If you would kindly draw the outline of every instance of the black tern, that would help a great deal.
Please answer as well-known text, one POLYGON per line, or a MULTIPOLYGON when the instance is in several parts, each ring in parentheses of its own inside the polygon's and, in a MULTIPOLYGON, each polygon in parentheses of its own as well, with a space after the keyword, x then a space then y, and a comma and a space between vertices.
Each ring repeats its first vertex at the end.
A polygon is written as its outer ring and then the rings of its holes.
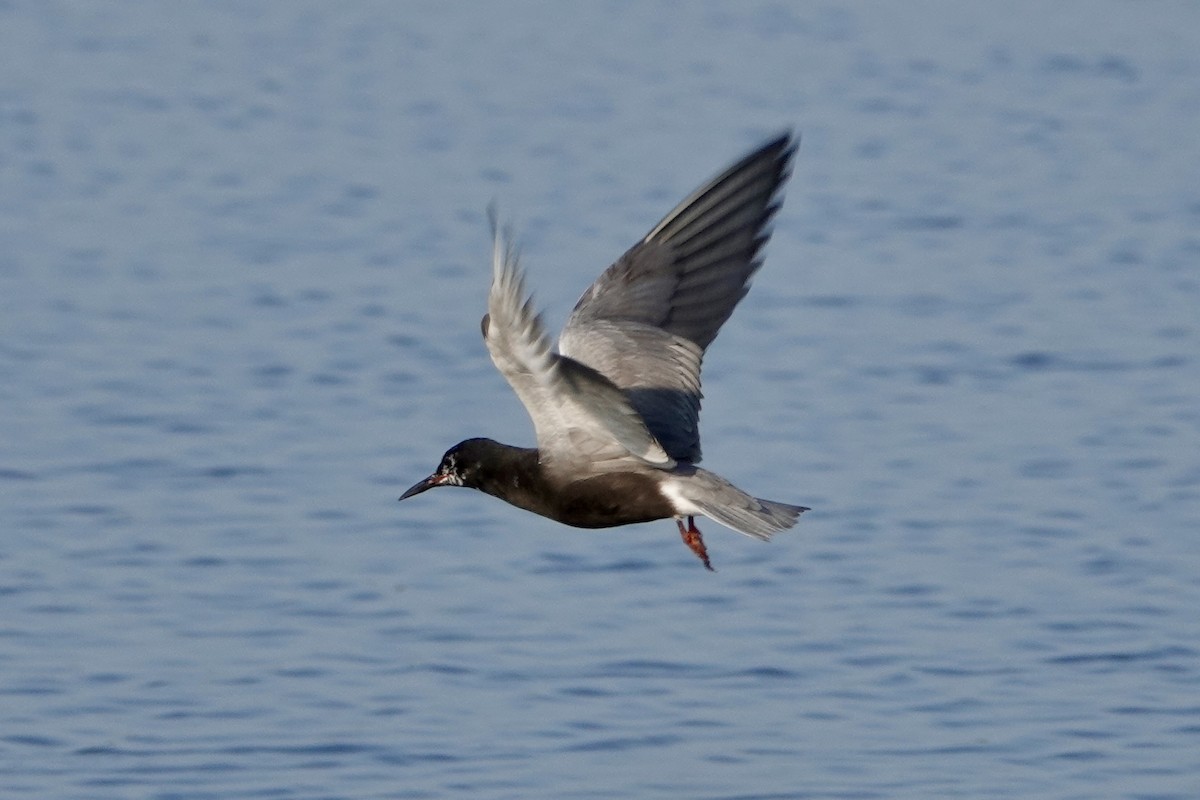
POLYGON ((701 404, 700 373, 704 353, 749 288, 749 281, 763 263, 761 257, 798 142, 788 131, 750 153, 689 196, 598 278, 576 304, 554 349, 527 291, 513 238, 497 225, 493 211, 493 278, 481 330, 493 362, 523 403, 534 424, 537 448, 521 448, 482 438, 466 439, 446 451, 434 473, 403 492, 400 501, 442 485, 477 489, 518 507, 571 526, 601 528, 673 518, 684 541, 709 570, 713 569, 694 517, 704 515, 735 531, 762 540, 793 526, 807 507, 754 498, 718 475, 695 466, 701 459, 698 421, 701 404))

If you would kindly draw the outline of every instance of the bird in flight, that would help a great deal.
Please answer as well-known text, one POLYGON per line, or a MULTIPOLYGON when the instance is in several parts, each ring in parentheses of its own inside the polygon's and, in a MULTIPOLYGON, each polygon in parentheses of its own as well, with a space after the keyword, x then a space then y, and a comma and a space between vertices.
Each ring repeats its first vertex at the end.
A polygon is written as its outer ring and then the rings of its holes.
POLYGON ((468 438, 447 450, 435 471, 403 493, 401 501, 441 485, 474 488, 521 508, 571 526, 601 528, 673 518, 686 545, 712 570, 710 558, 694 517, 703 516, 760 541, 794 525, 806 507, 752 497, 713 472, 698 467, 701 457, 698 422, 701 403, 700 372, 704 353, 749 288, 749 281, 762 264, 761 256, 798 141, 788 131, 754 150, 686 198, 583 293, 559 337, 556 351, 526 290, 516 248, 493 214, 493 277, 481 331, 491 358, 528 411, 535 429, 537 447, 516 447, 485 438, 468 438))

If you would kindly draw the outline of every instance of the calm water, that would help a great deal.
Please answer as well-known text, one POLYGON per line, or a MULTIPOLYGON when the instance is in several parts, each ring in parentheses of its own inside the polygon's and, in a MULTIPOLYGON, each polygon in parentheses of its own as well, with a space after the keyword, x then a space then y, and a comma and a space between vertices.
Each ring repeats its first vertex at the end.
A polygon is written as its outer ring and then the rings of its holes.
POLYGON ((607 3, 567 10, 555 4, 50 3, 0 2, 0 795, 42 798, 982 798, 1197 798, 1200 784, 1200 5, 1124 3, 870 6, 607 3), (757 494, 814 506, 796 530, 766 545, 707 526, 716 574, 706 574, 667 522, 594 533, 563 528, 474 493, 442 491, 397 506, 399 492, 430 470, 446 446, 471 434, 531 443, 529 421, 488 360, 477 331, 488 282, 486 204, 494 198, 519 228, 539 302, 555 325, 598 272, 695 185, 770 133, 794 123, 805 140, 764 272, 707 359, 706 464, 757 494))

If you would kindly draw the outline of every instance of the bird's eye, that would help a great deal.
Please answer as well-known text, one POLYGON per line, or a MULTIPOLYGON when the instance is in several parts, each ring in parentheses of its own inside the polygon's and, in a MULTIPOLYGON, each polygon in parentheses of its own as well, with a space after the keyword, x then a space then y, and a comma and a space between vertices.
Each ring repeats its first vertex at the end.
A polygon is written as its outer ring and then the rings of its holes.
POLYGON ((486 340, 488 333, 490 322, 490 314, 485 314, 481 320, 481 331, 484 339, 486 340))

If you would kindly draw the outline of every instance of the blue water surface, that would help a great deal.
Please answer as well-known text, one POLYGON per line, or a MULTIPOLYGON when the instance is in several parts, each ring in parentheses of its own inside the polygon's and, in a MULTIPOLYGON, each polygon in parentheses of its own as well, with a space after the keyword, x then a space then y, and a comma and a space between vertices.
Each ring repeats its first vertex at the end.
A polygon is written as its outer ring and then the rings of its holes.
POLYGON ((0 796, 68 799, 429 798, 792 800, 802 798, 1198 798, 1200 789, 1200 5, 1184 4, 395 3, 54 3, 0 1, 0 796), (438 491, 398 505, 399 492, 433 468, 445 447, 473 434, 532 444, 526 415, 488 360, 477 330, 489 282, 487 203, 515 223, 538 302, 556 326, 591 280, 685 194, 743 152, 789 125, 804 139, 763 272, 706 359, 705 465, 758 495, 813 506, 797 528, 766 544, 704 525, 717 573, 705 573, 668 521, 605 531, 571 530, 472 492, 438 491))

